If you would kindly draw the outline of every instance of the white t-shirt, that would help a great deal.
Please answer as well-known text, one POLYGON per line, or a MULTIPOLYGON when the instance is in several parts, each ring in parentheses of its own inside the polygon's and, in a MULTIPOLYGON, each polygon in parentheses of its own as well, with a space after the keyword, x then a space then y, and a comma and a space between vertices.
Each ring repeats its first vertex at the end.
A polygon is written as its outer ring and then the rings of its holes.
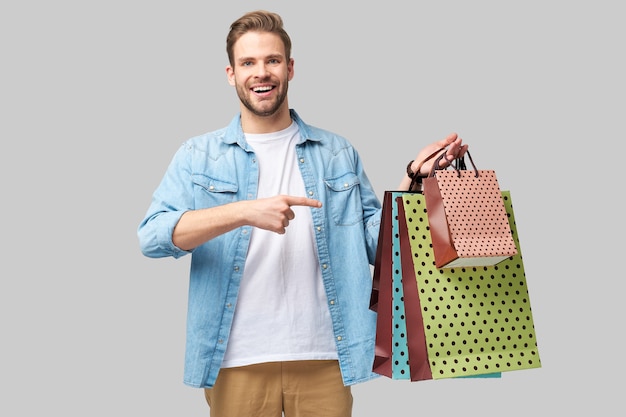
MULTIPOLYGON (((295 216, 283 235, 257 228, 253 228, 230 337, 222 367, 242 366, 257 363, 277 361, 323 359, 334 359, 338 357, 334 341, 331 321, 317 256, 310 207, 292 206, 295 216)), ((259 182, 258 199, 282 194, 298 196, 305 196, 305 187, 298 167, 295 146, 299 139, 298 125, 293 122, 290 127, 282 131, 266 134, 246 134, 246 139, 254 150, 259 168, 259 182)))

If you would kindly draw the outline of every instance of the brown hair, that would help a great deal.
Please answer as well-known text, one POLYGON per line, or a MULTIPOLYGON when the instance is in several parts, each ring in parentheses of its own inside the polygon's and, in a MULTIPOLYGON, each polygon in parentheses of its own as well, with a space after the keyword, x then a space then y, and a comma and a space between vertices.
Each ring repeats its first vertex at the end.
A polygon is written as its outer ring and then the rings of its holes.
POLYGON ((226 49, 230 65, 234 67, 234 62, 233 51, 234 45, 239 38, 246 33, 252 31, 273 33, 278 35, 283 42, 285 50, 285 57, 288 62, 291 57, 291 39, 283 27, 283 23, 282 19, 278 14, 262 10, 259 10, 247 13, 232 23, 226 41, 226 49))

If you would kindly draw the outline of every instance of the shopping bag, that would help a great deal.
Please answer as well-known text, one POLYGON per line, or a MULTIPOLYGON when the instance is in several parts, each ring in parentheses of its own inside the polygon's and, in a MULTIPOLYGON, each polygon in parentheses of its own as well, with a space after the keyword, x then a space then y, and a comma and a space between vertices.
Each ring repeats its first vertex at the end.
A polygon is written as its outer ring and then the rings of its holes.
POLYGON ((408 379, 415 380, 432 379, 427 357, 425 337, 422 321, 414 269, 402 204, 398 205, 403 192, 386 191, 383 199, 381 223, 373 277, 372 295, 369 308, 377 312, 377 320, 373 372, 394 379, 408 379), (401 240, 405 243, 400 247, 401 240))
POLYGON ((401 196, 404 210, 421 308, 428 360, 433 379, 479 376, 488 376, 494 373, 536 368, 541 367, 529 294, 509 190, 500 192, 507 216, 509 227, 516 246, 516 254, 494 265, 439 268, 435 262, 431 236, 430 217, 424 195, 417 193, 406 193, 401 196))
MULTIPOLYGON (((402 196, 404 192, 387 191, 383 199, 383 211, 374 274, 372 297, 370 308, 378 313, 377 324, 375 357, 373 371, 393 379, 402 379, 414 381, 433 379, 429 363, 424 328, 412 254, 402 196)), ((495 372, 483 375, 476 375, 471 377, 499 377, 500 373, 495 372)))
POLYGON ((401 263, 401 256, 399 247, 398 210, 396 199, 402 193, 392 193, 391 200, 392 204, 391 227, 390 231, 392 242, 392 279, 391 279, 392 291, 392 379, 410 379, 409 355, 407 337, 406 314, 408 309, 405 308, 405 304, 403 282, 403 271, 401 263))
POLYGON ((409 236, 402 196, 394 192, 393 209, 393 223, 394 238, 392 247, 395 255, 394 261, 397 266, 394 270, 393 282, 394 286, 394 307, 397 313, 394 317, 394 328, 397 332, 392 337, 393 346, 392 353, 394 357, 394 364, 402 363, 400 358, 406 356, 403 366, 408 366, 408 374, 404 368, 394 374, 398 380, 407 373, 410 381, 416 381, 432 379, 432 374, 427 355, 426 335, 422 315, 422 309, 419 296, 412 251, 409 236), (405 336, 403 344, 401 336, 405 336), (404 331, 403 335, 400 331, 404 331))
POLYGON ((377 313, 375 348, 375 355, 373 365, 373 372, 392 378, 392 279, 392 238, 391 233, 392 211, 392 193, 385 193, 382 205, 382 211, 378 242, 373 274, 370 304, 370 309, 377 313))
POLYGON ((517 250, 511 232, 498 181, 494 170, 477 170, 470 154, 466 152, 474 169, 466 169, 464 157, 457 158, 448 168, 439 169, 439 161, 446 156, 444 151, 435 161, 433 168, 428 176, 422 180, 423 193, 425 198, 436 267, 441 268, 487 266, 496 264, 516 254, 517 250))

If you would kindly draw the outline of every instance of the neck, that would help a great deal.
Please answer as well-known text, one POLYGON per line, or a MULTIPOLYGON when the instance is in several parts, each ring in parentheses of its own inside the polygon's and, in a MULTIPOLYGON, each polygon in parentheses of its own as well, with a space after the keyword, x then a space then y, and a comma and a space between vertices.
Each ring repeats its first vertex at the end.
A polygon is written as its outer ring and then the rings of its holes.
POLYGON ((249 110, 242 106, 241 113, 241 120, 242 128, 245 133, 258 134, 269 133, 279 131, 285 129, 290 126, 292 122, 288 106, 284 104, 275 114, 268 116, 258 116, 250 112, 249 110))

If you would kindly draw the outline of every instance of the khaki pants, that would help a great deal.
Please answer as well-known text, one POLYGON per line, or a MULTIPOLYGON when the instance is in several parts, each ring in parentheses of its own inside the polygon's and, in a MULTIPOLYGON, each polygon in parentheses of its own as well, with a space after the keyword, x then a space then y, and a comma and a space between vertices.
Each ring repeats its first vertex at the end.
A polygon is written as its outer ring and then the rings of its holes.
POLYGON ((210 417, 281 417, 283 412, 285 417, 351 417, 353 400, 350 387, 343 385, 338 361, 332 360, 308 360, 264 363, 241 367, 221 369, 213 389, 205 389, 205 396, 210 408, 210 417))

